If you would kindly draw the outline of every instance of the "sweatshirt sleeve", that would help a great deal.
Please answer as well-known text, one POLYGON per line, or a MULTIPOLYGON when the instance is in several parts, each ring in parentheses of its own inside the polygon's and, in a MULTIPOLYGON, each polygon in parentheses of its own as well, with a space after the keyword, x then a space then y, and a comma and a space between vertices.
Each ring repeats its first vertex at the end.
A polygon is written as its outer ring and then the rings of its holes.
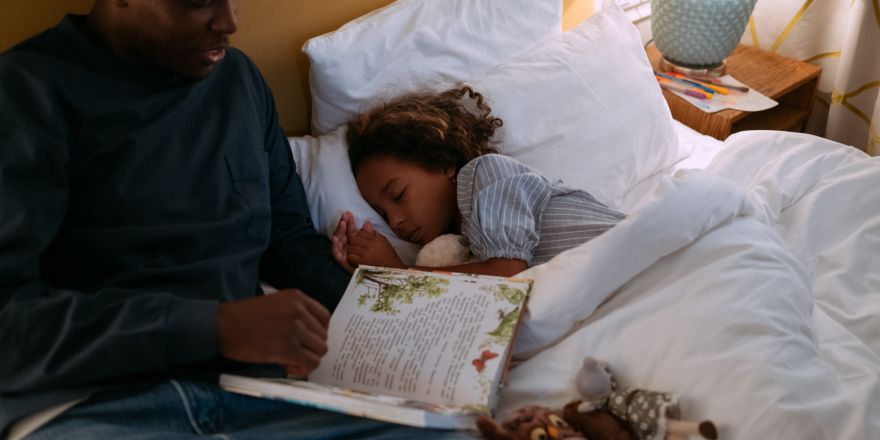
POLYGON ((211 359, 217 354, 215 328, 217 301, 179 298, 169 293, 109 288, 87 293, 50 286, 41 281, 41 257, 58 233, 65 215, 68 199, 68 159, 64 148, 44 135, 0 116, 0 265, 0 350, 3 360, 0 364, 0 393, 12 393, 98 384, 122 376, 166 369, 178 364, 211 359))
POLYGON ((329 239, 317 232, 309 213, 308 202, 301 180, 296 171, 296 167, 290 147, 278 121, 278 116, 271 93, 264 87, 264 100, 267 128, 265 141, 270 165, 271 208, 272 226, 270 243, 261 263, 261 277, 277 288, 298 288, 332 311, 340 300, 351 277, 337 264, 331 255, 329 239))

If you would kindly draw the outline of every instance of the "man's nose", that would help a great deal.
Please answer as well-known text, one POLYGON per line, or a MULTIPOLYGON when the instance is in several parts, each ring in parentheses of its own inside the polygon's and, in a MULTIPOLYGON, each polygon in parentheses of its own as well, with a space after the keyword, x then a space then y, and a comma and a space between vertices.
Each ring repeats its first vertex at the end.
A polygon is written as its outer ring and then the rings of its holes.
POLYGON ((237 2, 233 0, 224 0, 217 2, 214 11, 214 15, 211 22, 211 29, 218 33, 225 34, 234 34, 237 30, 237 2))

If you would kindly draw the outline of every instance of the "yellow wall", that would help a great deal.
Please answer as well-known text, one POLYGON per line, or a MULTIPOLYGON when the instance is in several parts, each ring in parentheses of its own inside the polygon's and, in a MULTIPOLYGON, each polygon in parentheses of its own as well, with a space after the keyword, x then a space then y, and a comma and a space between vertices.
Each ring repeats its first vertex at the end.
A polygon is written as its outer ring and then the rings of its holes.
MULTIPOLYGON (((273 90, 283 126, 288 134, 299 135, 307 133, 309 125, 308 62, 300 48, 307 39, 333 30, 346 22, 371 10, 387 4, 393 0, 239 0, 239 32, 233 36, 232 43, 249 54, 260 68, 273 90)), ((4 51, 16 43, 57 23, 66 12, 87 13, 94 0, 0 0, 0 51, 4 51)), ((594 0, 562 0, 565 13, 563 27, 570 28, 592 13, 594 0)))
POLYGON ((567 30, 577 25, 593 13, 594 9, 595 0, 563 0, 563 29, 567 30))
POLYGON ((272 88, 283 126, 288 134, 299 135, 309 133, 310 102, 308 80, 308 60, 300 49, 307 39, 333 30, 350 20, 379 7, 389 4, 393 0, 239 0, 239 32, 234 35, 232 43, 246 52, 256 62, 272 88))

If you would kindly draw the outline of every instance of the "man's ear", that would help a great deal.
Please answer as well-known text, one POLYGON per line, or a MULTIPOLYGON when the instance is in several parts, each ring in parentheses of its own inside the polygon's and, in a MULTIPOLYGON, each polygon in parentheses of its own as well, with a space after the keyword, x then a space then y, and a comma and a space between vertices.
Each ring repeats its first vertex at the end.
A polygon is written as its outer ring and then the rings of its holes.
POLYGON ((454 178, 457 172, 456 168, 453 165, 452 167, 448 167, 444 172, 444 176, 448 178, 454 178))

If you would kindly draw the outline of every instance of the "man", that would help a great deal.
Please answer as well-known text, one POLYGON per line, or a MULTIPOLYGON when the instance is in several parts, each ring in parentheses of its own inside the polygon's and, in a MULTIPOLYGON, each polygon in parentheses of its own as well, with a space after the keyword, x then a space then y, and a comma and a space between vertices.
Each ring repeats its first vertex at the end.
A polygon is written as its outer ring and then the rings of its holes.
POLYGON ((235 0, 97 0, 91 14, 84 17, 68 16, 57 26, 0 55, 0 399, 0 434, 23 435, 23 426, 43 425, 27 438, 115 438, 139 435, 163 438, 224 434, 238 438, 360 437, 365 435, 408 438, 413 430, 224 392, 215 385, 218 371, 233 371, 275 375, 308 373, 326 351, 326 323, 349 278, 331 259, 328 240, 315 232, 270 91, 254 65, 242 53, 228 47, 228 36, 236 31, 235 0), (259 286, 260 276, 284 291, 264 297, 259 286))

